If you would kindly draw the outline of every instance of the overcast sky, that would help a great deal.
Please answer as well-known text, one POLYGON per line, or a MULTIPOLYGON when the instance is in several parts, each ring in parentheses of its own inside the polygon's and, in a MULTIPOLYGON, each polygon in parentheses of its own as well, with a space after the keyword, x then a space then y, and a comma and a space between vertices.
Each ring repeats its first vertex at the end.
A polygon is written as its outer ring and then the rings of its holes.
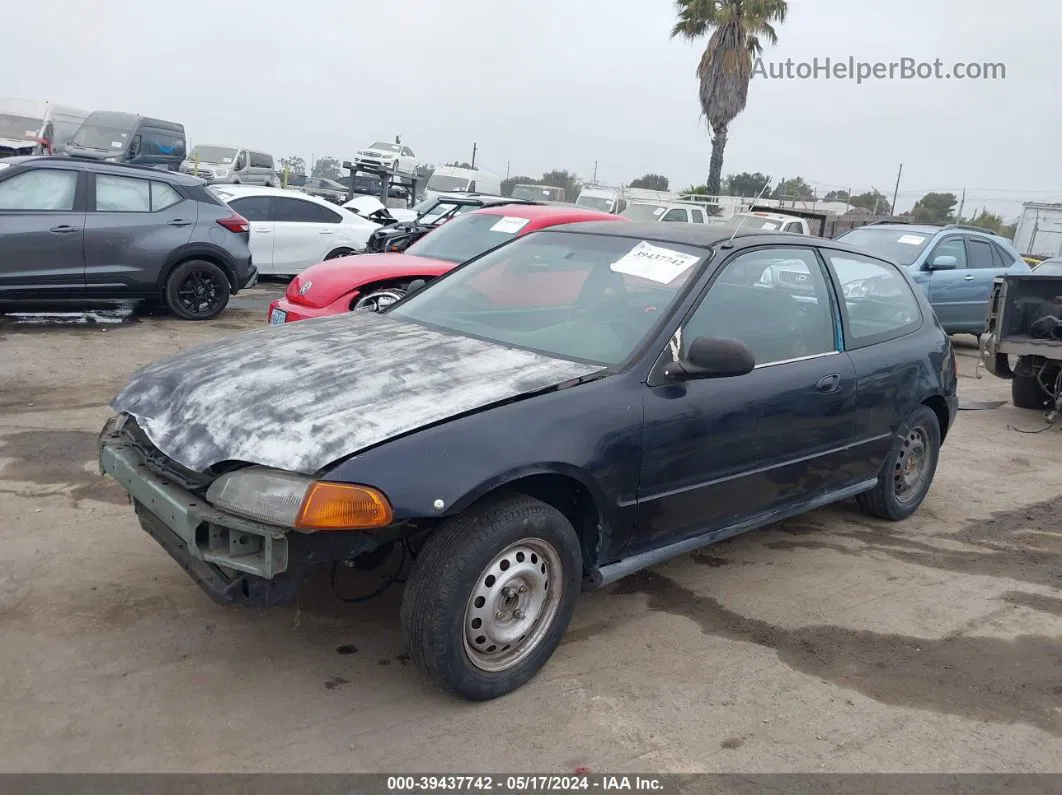
MULTIPOLYGON (((357 147, 400 133, 423 161, 467 160, 476 141, 480 167, 534 177, 551 168, 567 168, 589 179, 597 160, 599 180, 619 184, 647 172, 664 173, 676 189, 706 180, 711 144, 697 105, 695 71, 701 48, 668 39, 675 12, 668 0, 373 0, 193 0, 161 5, 129 0, 99 0, 64 21, 42 17, 40 6, 22 2, 5 11, 0 94, 46 100, 90 109, 138 112, 184 123, 191 143, 246 145, 285 155, 349 157, 357 147)), ((1057 48, 1062 4, 1051 0, 790 0, 790 15, 764 59, 894 61, 906 56, 922 61, 1005 63, 1007 79, 994 81, 920 80, 867 81, 753 79, 747 109, 731 126, 723 173, 760 170, 776 179, 801 175, 824 193, 831 188, 879 189, 891 197, 899 164, 903 163, 899 207, 906 210, 925 190, 967 190, 966 214, 982 205, 1015 216, 1024 200, 1062 201, 1062 161, 1056 143, 1062 126, 1057 48)))

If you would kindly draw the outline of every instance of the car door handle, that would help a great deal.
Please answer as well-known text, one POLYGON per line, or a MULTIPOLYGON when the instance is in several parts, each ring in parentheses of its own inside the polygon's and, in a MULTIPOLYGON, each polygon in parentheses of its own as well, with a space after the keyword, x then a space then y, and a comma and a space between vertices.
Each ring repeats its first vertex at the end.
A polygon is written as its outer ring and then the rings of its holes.
POLYGON ((182 227, 190 225, 193 222, 182 219, 176 219, 169 222, 168 221, 168 225, 176 227, 182 227))
POLYGON ((267 234, 271 231, 267 228, 263 228, 257 227, 252 229, 254 232, 262 234, 267 234))
POLYGON ((319 230, 319 234, 325 235, 329 235, 333 234, 333 230, 319 230))
POLYGON ((817 382, 816 389, 823 393, 830 393, 835 392, 839 389, 841 381, 840 375, 836 374, 830 374, 823 377, 817 382))
POLYGON ((976 278, 973 274, 968 274, 963 278, 967 281, 972 281, 976 278))
POLYGON ((58 234, 64 234, 76 232, 80 231, 82 228, 68 225, 59 225, 61 226, 54 227, 50 229, 50 232, 58 234))

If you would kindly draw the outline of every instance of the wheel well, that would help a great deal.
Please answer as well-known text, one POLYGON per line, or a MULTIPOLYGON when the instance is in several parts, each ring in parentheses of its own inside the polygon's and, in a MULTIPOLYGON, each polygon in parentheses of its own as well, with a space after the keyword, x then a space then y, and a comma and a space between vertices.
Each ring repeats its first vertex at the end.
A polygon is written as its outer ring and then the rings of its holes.
POLYGON ((236 280, 235 274, 231 268, 222 258, 210 253, 200 253, 196 252, 182 256, 172 263, 167 269, 164 276, 161 281, 161 289, 165 291, 167 282, 173 270, 183 263, 195 260, 201 260, 212 263, 217 266, 222 270, 230 284, 230 290, 235 291, 238 287, 236 280))
POLYGON ((386 279, 363 285, 357 288, 357 295, 352 299, 352 303, 359 298, 377 289, 389 287, 394 287, 402 285, 406 285, 415 280, 422 279, 429 282, 436 278, 435 276, 411 275, 396 278, 386 279))
POLYGON ((947 435, 949 418, 949 412, 946 400, 940 396, 932 396, 923 401, 923 404, 932 410, 936 414, 940 431, 940 439, 942 443, 947 435))
POLYGON ((487 497, 502 492, 516 492, 539 500, 557 509, 570 521, 580 540, 583 553, 584 575, 596 568, 599 554, 601 515, 595 500, 587 488, 576 479, 563 475, 546 473, 528 476, 506 484, 487 497))

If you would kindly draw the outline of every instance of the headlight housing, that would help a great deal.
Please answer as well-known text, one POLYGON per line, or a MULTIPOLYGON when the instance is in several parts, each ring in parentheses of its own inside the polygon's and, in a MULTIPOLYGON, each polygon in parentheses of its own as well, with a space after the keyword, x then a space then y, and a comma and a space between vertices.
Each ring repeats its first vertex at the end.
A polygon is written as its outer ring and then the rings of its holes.
POLYGON ((258 466, 253 466, 220 476, 207 488, 207 501, 217 508, 266 523, 307 532, 382 528, 393 521, 393 510, 385 495, 372 487, 316 480, 299 474, 258 466))

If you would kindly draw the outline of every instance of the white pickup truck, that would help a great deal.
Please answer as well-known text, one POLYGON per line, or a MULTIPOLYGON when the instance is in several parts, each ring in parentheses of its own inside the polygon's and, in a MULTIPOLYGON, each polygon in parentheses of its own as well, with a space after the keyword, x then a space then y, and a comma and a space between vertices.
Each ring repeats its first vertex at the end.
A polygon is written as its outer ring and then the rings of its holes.
POLYGON ((759 230, 785 232, 807 235, 816 235, 811 222, 805 218, 786 214, 754 210, 743 213, 737 213, 728 219, 713 219, 717 222, 732 226, 740 223, 743 231, 759 230))

